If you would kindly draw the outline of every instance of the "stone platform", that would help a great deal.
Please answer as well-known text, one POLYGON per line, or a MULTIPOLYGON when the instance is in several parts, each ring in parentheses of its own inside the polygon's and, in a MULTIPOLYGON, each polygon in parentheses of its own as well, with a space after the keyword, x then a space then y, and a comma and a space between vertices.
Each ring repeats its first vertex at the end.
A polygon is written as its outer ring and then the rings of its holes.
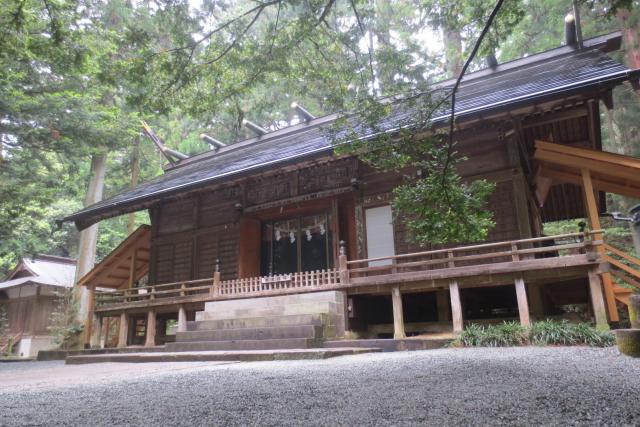
POLYGON ((66 364, 82 364, 116 362, 131 363, 172 362, 201 362, 206 361, 229 362, 266 361, 285 360, 308 360, 326 359, 339 356, 352 355, 376 352, 382 351, 376 348, 340 348, 295 349, 275 350, 227 351, 167 352, 152 352, 97 354, 75 355, 66 357, 66 364))

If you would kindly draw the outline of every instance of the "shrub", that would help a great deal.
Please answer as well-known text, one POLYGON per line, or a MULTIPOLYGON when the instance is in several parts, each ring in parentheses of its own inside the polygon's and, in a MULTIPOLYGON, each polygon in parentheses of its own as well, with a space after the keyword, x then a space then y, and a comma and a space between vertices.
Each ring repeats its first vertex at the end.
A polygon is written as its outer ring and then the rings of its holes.
POLYGON ((536 345, 585 345, 597 347, 605 347, 614 345, 615 339, 611 331, 600 331, 586 323, 573 324, 565 320, 559 321, 546 320, 533 323, 529 328, 525 328, 517 322, 513 321, 495 325, 486 325, 470 324, 452 344, 454 346, 472 347, 476 346, 495 347, 524 345, 529 343, 536 345))
POLYGON ((526 329, 517 322, 513 321, 494 325, 484 325, 472 324, 467 327, 456 341, 454 345, 465 346, 475 346, 498 347, 522 345, 526 338, 526 329))
POLYGON ((55 308, 50 317, 50 325, 48 329, 53 341, 59 348, 66 349, 73 347, 83 329, 83 325, 77 321, 79 307, 77 302, 75 301, 72 288, 61 292, 56 292, 57 303, 55 308))

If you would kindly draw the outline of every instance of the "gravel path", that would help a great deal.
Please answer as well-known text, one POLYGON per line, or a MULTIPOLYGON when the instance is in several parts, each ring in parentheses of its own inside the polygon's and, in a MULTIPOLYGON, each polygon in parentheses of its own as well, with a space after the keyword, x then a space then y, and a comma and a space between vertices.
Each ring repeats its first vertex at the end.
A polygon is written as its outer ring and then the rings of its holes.
POLYGON ((358 355, 319 361, 230 363, 224 364, 204 363, 110 364, 67 366, 57 362, 0 363, 0 425, 324 425, 540 425, 640 425, 640 360, 621 356, 616 349, 564 348, 530 348, 456 349, 358 355))

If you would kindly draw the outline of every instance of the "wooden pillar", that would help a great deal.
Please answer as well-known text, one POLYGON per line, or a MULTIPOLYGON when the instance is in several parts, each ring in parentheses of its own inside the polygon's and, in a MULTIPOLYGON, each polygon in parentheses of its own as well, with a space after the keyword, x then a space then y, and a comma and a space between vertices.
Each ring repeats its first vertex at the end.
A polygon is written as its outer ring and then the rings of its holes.
POLYGON ((187 330, 187 318, 186 311, 183 305, 180 305, 178 311, 178 319, 177 332, 186 332, 187 330))
POLYGON ((99 346, 101 348, 105 348, 108 342, 109 337, 109 333, 111 321, 111 317, 104 317, 102 318, 101 319, 101 330, 99 346))
POLYGON ((130 266, 129 276, 128 283, 128 287, 129 289, 133 288, 135 279, 135 274, 137 266, 136 264, 137 262, 137 256, 138 248, 134 249, 131 255, 130 266))
POLYGON ((597 329, 609 329, 609 326, 607 322, 606 308, 602 290, 601 281, 596 269, 592 268, 588 273, 590 293, 593 309, 597 329))
POLYGON ((391 295, 392 293, 393 322, 394 320, 394 339, 402 339, 406 337, 405 332, 403 315, 402 300, 400 290, 398 284, 392 287, 391 295))
POLYGON ((150 347, 155 346, 156 324, 156 314, 154 309, 150 309, 147 314, 146 329, 146 337, 145 346, 150 347))
POLYGON ((95 298, 95 288, 91 286, 87 286, 85 291, 87 300, 87 311, 86 316, 84 320, 83 339, 84 348, 90 348, 92 335, 94 332, 94 320, 95 298))
POLYGON ((451 280, 449 286, 450 298, 452 314, 453 325, 453 329, 454 333, 461 333, 463 330, 463 320, 462 307, 459 286, 457 280, 451 280))
MULTIPOLYGON (((582 169, 581 172, 583 184, 583 195, 585 204, 585 208, 590 226, 592 230, 600 230, 601 228, 595 195, 595 191, 593 185, 589 169, 582 169)), ((607 311, 611 322, 618 322, 619 318, 613 289, 613 285, 610 273, 603 273, 602 278, 605 294, 607 311)), ((603 240, 603 234, 597 234, 592 237, 596 240, 603 240)), ((603 245, 598 245, 598 253, 604 255, 604 249, 603 245)))
POLYGON ((447 294, 446 290, 442 289, 437 291, 436 294, 437 303, 438 321, 446 321, 450 320, 449 311, 449 303, 447 298, 447 294))
POLYGON ((129 326, 128 317, 126 312, 122 312, 120 316, 119 328, 118 345, 116 345, 120 348, 126 347, 128 344, 128 338, 129 326))
POLYGON ((527 296, 525 284, 523 279, 524 278, 520 277, 515 279, 515 284, 516 292, 519 314, 520 322, 522 326, 529 326, 531 322, 530 321, 530 317, 527 296))

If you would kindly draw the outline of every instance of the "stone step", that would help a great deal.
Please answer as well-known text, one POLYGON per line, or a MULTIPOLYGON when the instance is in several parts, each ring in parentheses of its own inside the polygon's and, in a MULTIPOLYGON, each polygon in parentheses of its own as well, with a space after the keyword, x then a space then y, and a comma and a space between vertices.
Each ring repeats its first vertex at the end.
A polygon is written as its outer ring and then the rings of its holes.
POLYGON ((307 303, 314 302, 314 303, 329 302, 344 304, 344 297, 341 292, 331 291, 314 292, 266 297, 238 299, 219 301, 213 301, 205 303, 205 311, 221 311, 241 309, 261 308, 270 307, 275 307, 293 304, 307 303))
POLYGON ((232 329, 272 327, 300 325, 314 325, 319 326, 325 323, 333 324, 337 319, 331 320, 329 315, 323 314, 307 314, 303 315, 269 316, 246 318, 236 318, 213 320, 191 321, 187 323, 187 331, 232 329))
POLYGON ((292 349, 270 350, 236 351, 210 351, 176 352, 116 354, 86 355, 67 356, 66 364, 82 364, 116 362, 125 363, 176 362, 233 362, 264 361, 314 359, 325 359, 338 356, 362 354, 381 351, 380 349, 372 348, 316 348, 312 349, 292 349))
POLYGON ((350 347, 355 348, 359 347, 366 348, 378 348, 385 352, 392 351, 412 351, 437 349, 445 347, 453 341, 453 338, 436 338, 422 339, 409 338, 405 339, 362 339, 346 340, 348 339, 324 341, 323 346, 326 348, 333 348, 350 347))
POLYGON ((176 332, 176 342, 213 341, 260 340, 302 338, 321 339, 323 336, 323 326, 309 325, 292 325, 290 326, 284 326, 253 328, 225 329, 215 330, 205 330, 181 332, 176 332))
POLYGON ((196 321, 207 320, 220 320, 227 319, 250 318, 269 316, 282 316, 295 315, 332 313, 341 314, 344 308, 341 304, 330 302, 311 302, 307 303, 300 303, 281 306, 247 308, 243 308, 232 310, 196 312, 196 321))
POLYGON ((290 338, 286 339, 245 340, 207 341, 183 342, 167 343, 165 346, 166 351, 172 352, 189 351, 222 351, 251 350, 299 349, 322 347, 322 342, 318 340, 307 338, 290 338))

